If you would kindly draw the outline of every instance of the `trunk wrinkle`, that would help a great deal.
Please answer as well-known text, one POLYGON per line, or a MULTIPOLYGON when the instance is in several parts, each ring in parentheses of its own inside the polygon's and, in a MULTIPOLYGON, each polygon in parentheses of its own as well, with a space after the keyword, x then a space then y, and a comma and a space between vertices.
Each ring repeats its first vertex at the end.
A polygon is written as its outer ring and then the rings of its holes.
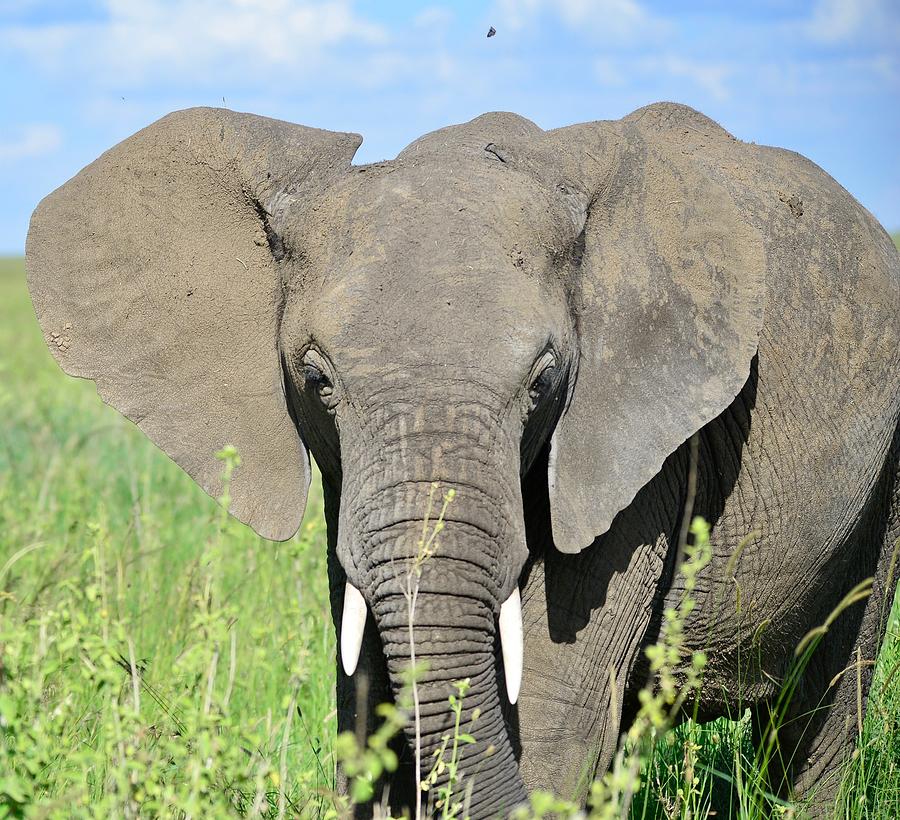
MULTIPOLYGON (((492 442, 475 441, 471 446, 453 448, 453 453, 427 451, 418 463, 389 451, 354 470, 345 464, 337 557, 352 561, 381 637, 393 697, 398 698, 414 651, 416 661, 427 661, 428 669, 419 676, 416 692, 422 775, 426 776, 444 735, 453 728, 453 716, 448 700, 455 682, 469 677, 471 686, 465 698, 462 731, 469 731, 468 719, 476 707, 482 715, 471 731, 477 741, 458 750, 465 771, 476 774, 472 816, 493 816, 525 799, 524 787, 501 708, 503 686, 498 677, 497 618, 511 575, 515 584, 527 553, 524 535, 514 525, 522 507, 517 446, 512 448, 515 464, 501 463, 492 455, 492 442), (452 487, 458 494, 446 512, 435 551, 420 564, 413 624, 409 619, 408 579, 412 561, 418 554, 429 496, 434 498, 428 521, 435 524, 444 491, 452 487), (432 482, 409 479, 411 462, 415 472, 444 476, 455 471, 455 478, 443 481, 435 493, 432 482)), ((413 430, 419 445, 451 435, 444 429, 427 436, 421 429, 422 419, 397 417, 397 429, 409 450, 413 430)), ((415 754, 416 728, 408 725, 403 733, 415 754)), ((493 447, 499 440, 494 429, 493 447)))

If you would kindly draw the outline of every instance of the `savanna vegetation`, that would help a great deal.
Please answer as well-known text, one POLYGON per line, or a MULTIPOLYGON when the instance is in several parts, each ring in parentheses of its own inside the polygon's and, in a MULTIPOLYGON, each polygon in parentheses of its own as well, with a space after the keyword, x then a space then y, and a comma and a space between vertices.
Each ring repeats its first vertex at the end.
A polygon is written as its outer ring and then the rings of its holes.
MULTIPOLYGON (((44 348, 25 287, 22 260, 0 260, 0 817, 333 817, 347 809, 334 793, 335 757, 348 761, 357 800, 367 798, 367 781, 394 762, 383 740, 406 715, 403 708, 389 708, 386 732, 361 749, 351 738, 337 738, 333 687, 335 646, 327 593, 321 492, 314 488, 302 530, 288 543, 267 543, 230 518, 132 425, 98 400, 92 384, 64 376, 44 348)), ((803 816, 803 807, 784 804, 768 794, 762 774, 769 758, 753 749, 747 715, 702 726, 689 721, 665 732, 672 714, 682 703, 689 712, 692 682, 667 674, 678 651, 680 611, 671 613, 653 661, 661 683, 645 700, 640 721, 610 776, 593 788, 593 816, 650 818, 803 816)), ((895 601, 857 751, 845 770, 838 817, 889 818, 900 816, 900 608, 895 601)), ((443 817, 464 816, 464 779, 453 794, 436 795, 443 817)), ((537 795, 527 815, 572 814, 574 810, 549 795, 537 795)), ((452 747, 478 728, 459 725, 442 761, 426 761, 453 767, 452 747)), ((697 522, 689 574, 702 565, 703 526, 697 522)), ((223 473, 233 469, 237 456, 226 449, 221 455, 223 473)), ((693 668, 702 677, 703 657, 697 656, 693 668)))

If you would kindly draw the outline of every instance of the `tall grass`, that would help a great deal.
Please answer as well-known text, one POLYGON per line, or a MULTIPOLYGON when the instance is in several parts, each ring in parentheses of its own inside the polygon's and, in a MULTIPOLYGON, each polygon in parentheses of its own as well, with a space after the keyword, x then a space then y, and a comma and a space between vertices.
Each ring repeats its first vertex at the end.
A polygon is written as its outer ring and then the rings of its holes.
MULTIPOLYGON (((92 384, 63 376, 44 348, 25 287, 21 260, 0 260, 0 603, 0 817, 253 817, 332 817, 341 809, 333 798, 335 754, 351 759, 355 750, 335 749, 334 638, 327 593, 321 493, 315 482, 302 532, 284 544, 268 543, 231 519, 132 425, 98 400, 92 384)), ((755 776, 748 721, 739 716, 703 727, 689 722, 654 738, 631 804, 631 817, 723 817, 741 807, 755 776)), ((900 612, 894 606, 858 750, 845 775, 841 797, 841 817, 900 817, 900 612)), ((535 815, 563 806, 544 795, 535 803, 535 815)), ((740 816, 762 816, 749 798, 740 816)), ((223 453, 223 471, 235 455, 223 453)))
POLYGON ((324 528, 318 484, 312 489, 309 512, 300 534, 285 544, 268 543, 228 517, 132 425, 99 401, 91 383, 64 377, 45 349, 25 290, 21 260, 4 260, 0 269, 0 687, 0 817, 25 813, 25 805, 41 804, 41 816, 132 816, 167 811, 195 817, 241 812, 290 817, 324 803, 318 793, 334 785, 329 757, 336 726, 334 695, 334 638, 326 585, 324 528))

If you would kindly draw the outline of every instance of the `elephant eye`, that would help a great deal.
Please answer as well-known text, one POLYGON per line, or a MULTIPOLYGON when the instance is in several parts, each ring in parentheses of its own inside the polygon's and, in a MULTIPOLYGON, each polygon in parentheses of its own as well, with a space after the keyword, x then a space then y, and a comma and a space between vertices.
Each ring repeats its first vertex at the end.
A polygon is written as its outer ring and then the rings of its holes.
POLYGON ((320 395, 329 394, 333 391, 333 386, 326 375, 314 366, 304 365, 303 370, 303 374, 306 387, 317 391, 320 395))
POLYGON ((552 351, 545 351, 536 363, 533 369, 528 389, 528 393, 531 405, 530 409, 534 410, 540 402, 552 390, 556 369, 556 358, 552 351))
POLYGON ((551 367, 540 373, 530 387, 529 392, 533 399, 538 399, 545 395, 551 384, 551 367))
POLYGON ((334 393, 334 386, 326 371, 327 365, 321 355, 311 349, 304 354, 299 370, 306 390, 315 393, 327 406, 334 393))

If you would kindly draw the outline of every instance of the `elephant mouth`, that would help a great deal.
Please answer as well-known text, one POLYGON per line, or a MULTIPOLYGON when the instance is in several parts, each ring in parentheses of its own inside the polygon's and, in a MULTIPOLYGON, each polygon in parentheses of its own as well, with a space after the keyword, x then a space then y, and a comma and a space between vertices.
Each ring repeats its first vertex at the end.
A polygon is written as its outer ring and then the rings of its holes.
MULTIPOLYGON (((512 705, 516 704, 520 692, 523 668, 524 648, 520 590, 518 583, 500 608, 497 625, 500 642, 500 652, 508 701, 512 705)), ((341 621, 340 653, 343 670, 348 677, 355 673, 361 651, 368 610, 362 593, 348 580, 345 585, 344 603, 341 621)))

